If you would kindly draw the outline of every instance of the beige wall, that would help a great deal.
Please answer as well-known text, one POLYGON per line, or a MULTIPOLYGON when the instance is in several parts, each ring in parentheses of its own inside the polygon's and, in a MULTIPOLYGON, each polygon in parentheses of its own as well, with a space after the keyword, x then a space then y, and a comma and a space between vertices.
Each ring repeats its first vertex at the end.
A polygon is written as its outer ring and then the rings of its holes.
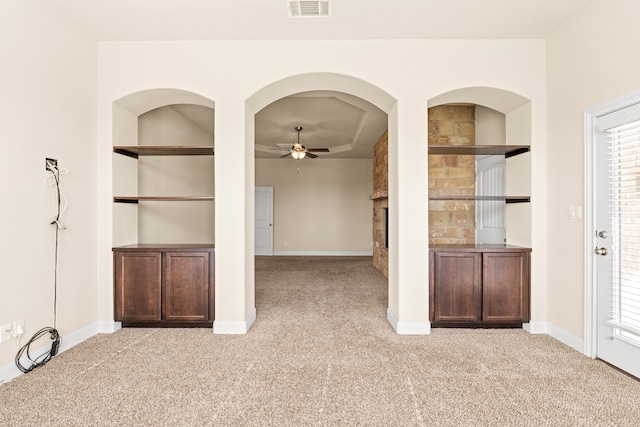
MULTIPOLYGON (((143 202, 138 205, 138 243, 194 243, 213 244, 215 240, 214 223, 214 202, 206 201, 195 201, 173 202, 143 202)), ((214 194, 214 159, 210 156, 145 156, 138 158, 138 194, 148 196, 210 196, 214 194)), ((170 106, 152 110, 140 116, 138 125, 139 145, 213 145, 213 135, 170 106)), ((200 109, 214 121, 214 110, 201 106, 191 106, 191 108, 200 109)))
MULTIPOLYGON (((69 203, 61 219, 67 230, 60 230, 58 269, 58 313, 56 326, 61 335, 68 337, 63 347, 73 340, 69 335, 97 322, 98 309, 96 264, 97 230, 102 227, 110 232, 111 225, 96 222, 97 193, 96 151, 97 43, 82 30, 60 14, 49 2, 19 1, 1 1, 0 6, 0 56, 2 63, 0 75, 0 141, 3 163, 0 175, 0 196, 2 200, 0 238, 3 243, 0 248, 0 326, 24 318, 25 329, 22 344, 44 326, 53 326, 54 264, 55 231, 50 223, 56 214, 56 194, 45 185, 45 157, 57 158, 59 167, 69 169, 61 178, 61 188, 69 203)), ((16 340, 0 343, 0 371, 5 366, 11 367, 17 350, 16 340)))
POLYGON ((284 159, 255 159, 256 186, 274 186, 274 253, 316 253, 337 254, 341 253, 370 254, 372 250, 372 203, 369 197, 372 193, 372 159, 305 159, 299 162, 285 157, 284 159))
POLYGON ((547 41, 548 87, 549 100, 548 109, 548 163, 548 229, 538 231, 548 233, 549 239, 548 294, 548 320, 559 327, 579 337, 583 337, 584 292, 583 287, 584 221, 568 218, 568 206, 584 206, 583 163, 584 150, 583 113, 591 107, 640 88, 640 58, 637 54, 637 49, 640 44, 640 28, 637 23, 637 18, 640 14, 640 2, 633 0, 596 0, 583 11, 552 34, 547 41))

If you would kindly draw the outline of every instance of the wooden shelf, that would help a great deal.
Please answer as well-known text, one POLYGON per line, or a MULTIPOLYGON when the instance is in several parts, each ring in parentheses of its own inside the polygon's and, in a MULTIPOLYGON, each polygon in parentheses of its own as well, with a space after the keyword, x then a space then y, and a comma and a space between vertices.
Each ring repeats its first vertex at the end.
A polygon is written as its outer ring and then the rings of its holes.
POLYGON ((457 196, 435 195, 430 195, 429 198, 430 201, 443 200, 450 200, 473 201, 505 201, 505 203, 530 203, 530 196, 457 196))
POLYGON ((387 199, 388 197, 388 191, 384 190, 385 191, 379 191, 372 194, 369 198, 371 200, 376 200, 387 199))
POLYGON ((113 152, 137 159, 140 156, 182 156, 205 155, 214 155, 214 146, 113 146, 113 152))
POLYGON ((112 200, 116 203, 132 203, 136 204, 140 201, 214 201, 216 197, 210 196, 115 196, 112 200))
POLYGON ((448 145, 430 145, 428 148, 428 154, 434 154, 445 155, 449 154, 458 155, 503 155, 507 158, 522 154, 530 151, 530 145, 468 145, 464 146, 448 145))

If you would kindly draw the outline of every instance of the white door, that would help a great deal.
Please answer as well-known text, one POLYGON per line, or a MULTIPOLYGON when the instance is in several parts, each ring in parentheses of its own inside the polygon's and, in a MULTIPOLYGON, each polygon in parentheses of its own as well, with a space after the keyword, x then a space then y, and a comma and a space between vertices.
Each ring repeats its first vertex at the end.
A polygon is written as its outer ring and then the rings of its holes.
POLYGON ((256 185, 255 190, 255 255, 273 255, 273 187, 269 186, 257 187, 256 185))
MULTIPOLYGON (((476 200, 476 243, 499 244, 505 243, 506 237, 506 206, 504 201, 496 200, 476 200)), ((482 158, 478 158, 476 162, 476 196, 504 196, 506 193, 506 164, 504 156, 489 156, 482 158)))
MULTIPOLYGON (((595 222, 593 255, 596 269, 596 356, 640 378, 640 121, 629 122, 628 112, 617 111, 596 119, 595 139, 595 222)), ((635 107, 639 115, 640 107, 635 107)))

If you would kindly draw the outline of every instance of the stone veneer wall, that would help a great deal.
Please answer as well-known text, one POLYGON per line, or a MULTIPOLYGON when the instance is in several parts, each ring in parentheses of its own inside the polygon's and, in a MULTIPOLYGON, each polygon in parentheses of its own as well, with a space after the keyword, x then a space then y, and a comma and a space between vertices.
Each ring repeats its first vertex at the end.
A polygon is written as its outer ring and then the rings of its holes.
MULTIPOLYGON (((463 201, 443 200, 429 202, 429 244, 475 244, 475 203, 471 201, 463 201)), ((428 145, 475 145, 475 105, 442 105, 428 109, 428 145)), ((428 185, 430 195, 475 195, 475 157, 467 155, 429 155, 429 162, 428 185)))
POLYGON ((386 130, 374 147, 373 152, 373 238, 374 245, 373 250, 373 264, 384 276, 388 278, 388 251, 385 247, 385 225, 384 208, 388 207, 388 135, 386 130))

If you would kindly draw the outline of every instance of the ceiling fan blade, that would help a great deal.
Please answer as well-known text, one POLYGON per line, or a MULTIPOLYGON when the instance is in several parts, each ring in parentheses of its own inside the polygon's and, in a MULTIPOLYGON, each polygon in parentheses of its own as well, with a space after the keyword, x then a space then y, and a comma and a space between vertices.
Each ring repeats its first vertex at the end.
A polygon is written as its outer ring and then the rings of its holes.
POLYGON ((312 158, 317 158, 318 156, 312 153, 310 153, 307 149, 306 156, 312 158))
POLYGON ((279 156, 281 157, 279 158, 290 157, 291 157, 290 153, 287 154, 279 156))
POLYGON ((309 148, 305 150, 308 152, 323 152, 327 153, 331 151, 327 148, 309 148))

